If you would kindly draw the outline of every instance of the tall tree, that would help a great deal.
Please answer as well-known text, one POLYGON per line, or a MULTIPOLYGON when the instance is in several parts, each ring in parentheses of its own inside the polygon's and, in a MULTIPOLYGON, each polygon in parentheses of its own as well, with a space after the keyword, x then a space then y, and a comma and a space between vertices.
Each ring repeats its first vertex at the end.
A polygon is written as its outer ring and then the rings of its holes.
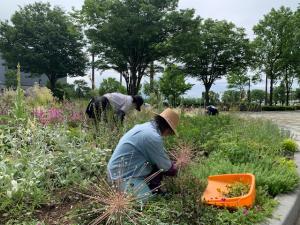
POLYGON ((273 103, 273 87, 275 82, 278 78, 280 74, 280 70, 278 64, 283 57, 284 50, 289 42, 287 42, 291 33, 291 24, 293 13, 289 8, 282 7, 277 10, 273 9, 261 20, 260 20, 258 24, 254 26, 253 30, 256 35, 255 42, 257 54, 258 65, 261 70, 266 74, 266 81, 269 77, 270 81, 270 87, 269 104, 272 105, 273 103))
POLYGON ((257 102, 261 105, 265 98, 264 99, 265 95, 265 92, 263 90, 259 89, 254 89, 253 91, 252 89, 251 96, 252 102, 256 102, 257 104, 257 102))
POLYGON ((284 82, 281 82, 280 85, 274 88, 274 101, 276 105, 278 102, 282 105, 284 105, 286 99, 285 98, 285 86, 284 82))
POLYGON ((229 107, 229 106, 236 105, 239 103, 240 95, 240 93, 238 91, 234 90, 227 90, 223 93, 222 98, 222 102, 229 107))
POLYGON ((248 39, 247 39, 243 28, 238 28, 232 23, 224 21, 219 21, 208 19, 200 23, 196 32, 192 34, 190 33, 184 34, 183 38, 173 41, 172 45, 175 45, 173 54, 178 61, 182 63, 187 74, 196 78, 204 84, 205 88, 205 99, 206 105, 209 104, 209 91, 216 80, 220 79, 231 71, 238 69, 236 68, 246 67, 250 48, 248 39))
POLYGON ((128 94, 132 95, 137 94, 141 80, 150 64, 156 60, 160 60, 162 57, 167 55, 167 52, 160 47, 178 31, 180 31, 179 27, 183 24, 178 18, 187 17, 193 17, 193 10, 177 12, 175 10, 177 6, 178 0, 138 0, 85 0, 82 10, 82 22, 87 25, 86 33, 88 38, 94 43, 97 50, 98 59, 97 67, 101 69, 113 69, 122 74, 126 82, 128 94), (170 26, 175 24, 171 19, 177 18, 177 22, 176 26, 170 26))
POLYGON ((19 61, 23 70, 35 74, 44 74, 49 78, 51 90, 54 90, 56 82, 59 78, 63 78, 67 76, 83 76, 87 60, 82 50, 83 45, 82 36, 77 27, 71 21, 70 17, 66 15, 64 11, 58 7, 51 7, 49 3, 34 3, 21 8, 15 12, 11 19, 11 24, 7 21, 0 23, 0 50, 9 67, 14 68, 19 61))
POLYGON ((178 98, 192 88, 193 84, 190 84, 185 82, 185 78, 183 73, 177 66, 173 65, 167 68, 160 79, 159 83, 160 85, 160 89, 161 93, 165 96, 166 99, 171 98, 172 104, 175 107, 178 102, 178 98))
POLYGON ((102 95, 107 94, 105 93, 119 92, 124 94, 126 93, 126 89, 125 87, 121 85, 122 84, 115 79, 115 78, 110 77, 108 78, 103 80, 101 84, 100 85, 99 90, 99 94, 102 95))

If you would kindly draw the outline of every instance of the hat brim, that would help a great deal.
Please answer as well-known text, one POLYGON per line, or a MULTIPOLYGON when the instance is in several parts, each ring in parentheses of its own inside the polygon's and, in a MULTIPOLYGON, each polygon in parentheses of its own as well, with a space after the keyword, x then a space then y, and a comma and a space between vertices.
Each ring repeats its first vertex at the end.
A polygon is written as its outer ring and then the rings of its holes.
POLYGON ((178 134, 175 128, 170 124, 168 120, 163 117, 159 114, 155 112, 151 112, 154 114, 164 119, 167 123, 171 129, 171 130, 173 133, 174 134, 177 136, 178 136, 178 134))

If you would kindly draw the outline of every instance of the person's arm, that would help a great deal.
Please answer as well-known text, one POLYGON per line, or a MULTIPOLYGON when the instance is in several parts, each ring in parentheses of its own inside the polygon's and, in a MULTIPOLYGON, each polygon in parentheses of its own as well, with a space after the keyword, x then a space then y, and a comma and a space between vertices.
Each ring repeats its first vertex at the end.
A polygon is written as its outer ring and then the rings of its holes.
POLYGON ((145 137, 145 147, 146 153, 151 163, 155 165, 160 169, 161 169, 164 175, 170 176, 174 176, 177 174, 177 170, 176 166, 170 159, 165 150, 163 146, 163 142, 160 137, 152 136, 148 137, 145 137))

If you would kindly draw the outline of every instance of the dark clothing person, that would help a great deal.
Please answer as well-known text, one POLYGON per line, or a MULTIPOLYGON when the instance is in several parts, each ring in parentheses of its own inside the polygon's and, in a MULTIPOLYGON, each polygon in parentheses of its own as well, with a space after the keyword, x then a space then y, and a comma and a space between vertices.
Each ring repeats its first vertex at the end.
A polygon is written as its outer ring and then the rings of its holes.
POLYGON ((219 111, 218 110, 215 106, 211 105, 209 105, 206 109, 206 113, 209 115, 218 115, 219 111))
POLYGON ((144 101, 142 97, 137 95, 136 96, 132 96, 126 95, 119 93, 108 93, 104 95, 99 97, 93 97, 90 101, 87 107, 86 112, 90 119, 91 118, 101 121, 102 117, 104 121, 107 121, 107 112, 111 109, 117 117, 118 121, 124 122, 123 121, 125 116, 130 110, 134 108, 139 111, 141 110, 141 106, 143 105, 144 101))

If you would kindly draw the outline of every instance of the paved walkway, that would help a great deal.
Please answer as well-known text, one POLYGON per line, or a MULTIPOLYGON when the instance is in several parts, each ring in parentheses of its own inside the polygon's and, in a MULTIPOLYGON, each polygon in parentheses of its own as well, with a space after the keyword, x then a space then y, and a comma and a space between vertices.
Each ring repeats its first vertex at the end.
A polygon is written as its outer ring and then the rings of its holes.
MULTIPOLYGON (((293 136, 292 137, 297 143, 300 148, 300 111, 285 111, 283 112, 258 112, 252 113, 250 112, 240 113, 240 115, 248 117, 258 118, 267 119, 272 121, 280 126, 280 127, 285 129, 291 131, 291 132, 293 136)), ((300 225, 300 216, 298 213, 298 220, 296 224, 294 225, 300 225)))
POLYGON ((249 112, 241 113, 241 115, 257 118, 267 119, 272 121, 277 124, 282 128, 289 130, 294 134, 293 138, 297 141, 299 146, 300 146, 300 111, 286 111, 282 112, 249 112))

